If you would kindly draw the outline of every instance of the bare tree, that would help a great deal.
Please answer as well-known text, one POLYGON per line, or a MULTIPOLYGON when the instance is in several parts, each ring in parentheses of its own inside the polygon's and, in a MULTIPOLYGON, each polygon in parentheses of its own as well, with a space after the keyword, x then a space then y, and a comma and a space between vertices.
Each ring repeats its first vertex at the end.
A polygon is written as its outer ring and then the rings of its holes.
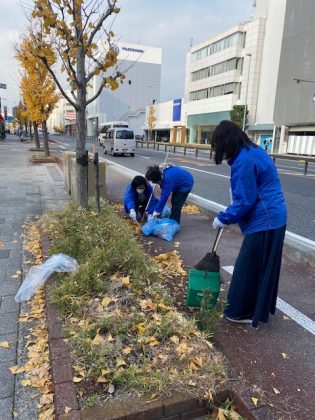
POLYGON ((116 16, 120 10, 117 6, 117 0, 35 0, 32 17, 39 20, 44 29, 47 45, 52 43, 58 53, 62 64, 61 70, 67 74, 67 81, 70 87, 71 94, 62 86, 61 79, 56 70, 56 61, 52 66, 47 56, 47 48, 34 40, 37 47, 37 54, 51 74, 61 93, 74 108, 76 112, 76 149, 78 192, 79 203, 85 209, 88 203, 87 186, 87 166, 85 146, 86 142, 86 107, 100 95, 104 87, 108 87, 113 90, 117 88, 124 78, 123 73, 118 69, 117 62, 118 50, 112 42, 114 35, 111 29, 112 21, 111 16, 116 16), (101 75, 101 81, 95 93, 88 99, 87 90, 93 77, 101 75))

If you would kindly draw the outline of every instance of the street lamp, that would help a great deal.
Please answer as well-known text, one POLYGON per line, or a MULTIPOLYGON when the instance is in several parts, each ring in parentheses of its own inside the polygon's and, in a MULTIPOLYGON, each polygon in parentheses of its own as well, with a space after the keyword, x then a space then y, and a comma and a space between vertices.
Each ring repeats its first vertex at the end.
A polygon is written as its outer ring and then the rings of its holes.
POLYGON ((247 80, 246 92, 245 99, 244 109, 243 122, 243 128, 242 126, 243 132, 245 129, 246 120, 247 106, 247 100, 248 94, 249 80, 250 72, 251 60, 252 54, 248 53, 249 54, 245 54, 249 57, 248 71, 247 80))

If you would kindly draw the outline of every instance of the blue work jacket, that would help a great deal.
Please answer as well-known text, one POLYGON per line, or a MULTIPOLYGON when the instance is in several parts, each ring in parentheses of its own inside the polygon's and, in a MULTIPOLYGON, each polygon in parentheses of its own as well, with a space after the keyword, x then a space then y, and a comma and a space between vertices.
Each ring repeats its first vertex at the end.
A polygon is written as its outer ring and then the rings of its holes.
MULTIPOLYGON (((138 194, 132 187, 130 183, 125 190, 124 199, 124 209, 126 213, 129 213, 131 209, 137 210, 138 206, 138 194)), ((148 214, 152 214, 158 200, 157 199, 153 193, 150 203, 147 210, 148 214)), ((146 202, 150 199, 151 194, 153 190, 151 184, 147 183, 144 193, 145 197, 147 201, 146 202)))
POLYGON ((243 147, 237 157, 228 161, 228 163, 231 167, 231 178, 232 204, 228 206, 226 210, 218 214, 218 218, 222 223, 227 224, 239 223, 242 232, 246 235, 256 232, 279 228, 287 224, 287 209, 278 174, 274 163, 268 154, 261 148, 250 145, 249 149, 243 147))
POLYGON ((164 169, 163 171, 161 189, 161 195, 159 200, 155 207, 155 212, 161 213, 168 200, 169 196, 172 192, 187 192, 191 191, 194 183, 193 176, 186 170, 180 167, 171 166, 164 169))

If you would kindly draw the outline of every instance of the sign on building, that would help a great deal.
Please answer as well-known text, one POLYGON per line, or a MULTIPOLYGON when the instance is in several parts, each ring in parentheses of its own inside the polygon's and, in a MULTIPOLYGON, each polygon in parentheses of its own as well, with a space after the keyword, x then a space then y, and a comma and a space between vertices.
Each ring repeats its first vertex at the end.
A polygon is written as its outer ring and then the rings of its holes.
POLYGON ((175 99, 173 102, 173 121, 180 121, 181 119, 181 114, 182 100, 181 98, 179 99, 175 99))
POLYGON ((6 89, 7 87, 7 85, 2 83, 0 83, 0 88, 2 89, 6 89))

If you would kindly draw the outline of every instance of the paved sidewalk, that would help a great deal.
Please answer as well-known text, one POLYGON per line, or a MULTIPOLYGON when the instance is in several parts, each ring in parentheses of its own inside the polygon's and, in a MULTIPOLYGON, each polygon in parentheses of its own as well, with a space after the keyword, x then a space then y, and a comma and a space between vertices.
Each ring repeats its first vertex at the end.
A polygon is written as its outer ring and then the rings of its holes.
MULTIPOLYGON (((17 397, 15 378, 7 368, 18 364, 18 342, 25 338, 20 336, 23 329, 19 329, 18 319, 20 306, 13 300, 22 280, 11 277, 18 271, 22 271, 22 251, 23 241, 20 237, 23 230, 22 225, 26 220, 47 211, 61 210, 65 202, 69 199, 64 190, 62 173, 56 164, 42 164, 34 165, 29 162, 29 157, 33 154, 29 150, 32 145, 20 142, 18 137, 9 135, 6 140, 0 142, 0 262, 0 343, 6 341, 10 342, 10 348, 0 348, 0 420, 12 419, 12 410, 20 411, 16 409, 17 397)), ((20 419, 31 420, 30 416, 26 413, 17 417, 20 419)), ((19 405, 23 398, 23 390, 19 389, 18 393, 19 405)))

